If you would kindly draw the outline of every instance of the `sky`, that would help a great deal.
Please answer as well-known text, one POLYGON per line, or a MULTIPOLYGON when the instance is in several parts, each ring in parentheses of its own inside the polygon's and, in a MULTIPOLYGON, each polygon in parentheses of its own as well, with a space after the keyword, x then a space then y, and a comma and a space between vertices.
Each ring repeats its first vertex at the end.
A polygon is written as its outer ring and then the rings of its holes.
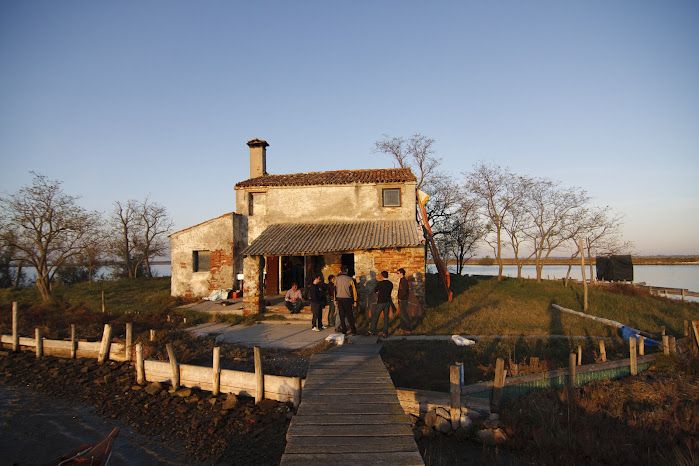
POLYGON ((31 182, 31 170, 62 181, 65 192, 80 196, 82 206, 108 213, 115 200, 150 198, 168 207, 177 229, 235 210, 233 184, 249 177, 248 139, 261 138, 268 140, 267 167, 270 174, 394 166, 391 159, 374 151, 374 142, 387 135, 408 137, 419 132, 433 139, 444 170, 459 179, 480 161, 506 166, 518 173, 551 178, 586 190, 596 202, 624 215, 624 236, 639 254, 699 254, 699 27, 699 1, 504 1, 492 2, 330 1, 279 2, 189 1, 4 1, 0 2, 0 191, 10 193, 31 182))

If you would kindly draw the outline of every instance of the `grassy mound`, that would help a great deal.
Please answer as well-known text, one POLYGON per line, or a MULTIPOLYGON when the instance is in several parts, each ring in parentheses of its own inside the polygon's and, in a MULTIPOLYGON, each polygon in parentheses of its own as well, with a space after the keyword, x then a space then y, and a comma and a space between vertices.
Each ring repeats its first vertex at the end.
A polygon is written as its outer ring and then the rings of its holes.
MULTIPOLYGON (((562 281, 541 281, 507 278, 500 282, 494 277, 475 276, 467 277, 452 275, 453 301, 448 303, 436 275, 428 275, 426 284, 428 292, 427 300, 428 308, 423 319, 415 330, 419 333, 435 334, 510 335, 569 335, 612 336, 617 334, 616 329, 582 318, 559 312, 551 308, 552 303, 575 310, 582 311, 583 290, 581 285, 570 283, 566 288, 562 281)), ((699 320, 699 303, 686 303, 650 295, 638 289, 620 285, 616 287, 590 286, 589 291, 589 314, 611 319, 648 332, 659 332, 663 325, 670 334, 681 335, 684 320, 699 320)))

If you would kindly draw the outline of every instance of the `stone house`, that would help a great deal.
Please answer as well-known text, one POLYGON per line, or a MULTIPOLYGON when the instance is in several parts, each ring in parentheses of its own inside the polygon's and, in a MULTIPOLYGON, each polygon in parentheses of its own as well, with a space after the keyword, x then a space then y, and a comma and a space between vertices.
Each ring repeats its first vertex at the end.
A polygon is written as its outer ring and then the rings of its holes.
POLYGON ((424 301, 425 239, 417 219, 416 178, 410 169, 387 169, 345 170, 277 175, 268 174, 266 170, 266 140, 253 139, 247 143, 250 149, 250 178, 235 185, 235 212, 219 217, 172 234, 170 238, 172 255, 172 294, 178 296, 205 296, 214 288, 239 288, 239 273, 244 277, 243 288, 244 309, 247 314, 259 312, 264 309, 264 296, 278 295, 290 287, 293 281, 304 287, 311 282, 315 273, 338 275, 341 265, 346 265, 357 280, 361 290, 370 289, 379 271, 388 270, 397 292, 398 268, 405 267, 412 282, 411 308, 414 314, 421 312, 424 301))

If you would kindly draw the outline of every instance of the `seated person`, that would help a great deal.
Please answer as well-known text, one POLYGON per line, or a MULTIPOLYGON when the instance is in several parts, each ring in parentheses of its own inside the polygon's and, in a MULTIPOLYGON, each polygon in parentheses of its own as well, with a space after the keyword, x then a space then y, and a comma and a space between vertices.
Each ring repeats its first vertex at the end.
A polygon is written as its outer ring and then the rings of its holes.
POLYGON ((300 312, 304 305, 304 303, 301 292, 296 282, 293 282, 291 288, 286 292, 285 299, 285 304, 290 313, 295 314, 300 312))

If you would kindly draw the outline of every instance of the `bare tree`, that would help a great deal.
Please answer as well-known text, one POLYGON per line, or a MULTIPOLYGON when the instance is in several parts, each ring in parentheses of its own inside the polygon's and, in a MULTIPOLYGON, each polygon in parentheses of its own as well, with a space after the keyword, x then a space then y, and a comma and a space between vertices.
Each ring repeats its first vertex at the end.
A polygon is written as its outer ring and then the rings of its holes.
POLYGON ((593 255, 606 254, 614 254, 623 251, 629 251, 633 247, 632 243, 623 241, 621 234, 621 229, 623 216, 612 211, 609 206, 591 208, 585 212, 580 230, 580 236, 584 241, 586 253, 588 257, 588 263, 590 274, 590 280, 595 282, 596 276, 593 272, 593 255))
POLYGON ((172 222, 165 207, 146 198, 139 206, 139 210, 142 234, 139 243, 141 246, 141 255, 144 261, 144 272, 147 277, 152 277, 151 262, 152 258, 164 254, 167 250, 167 234, 173 226, 172 222))
POLYGON ((517 269, 517 278, 522 278, 522 270, 524 263, 524 259, 521 255, 526 238, 526 233, 533 227, 532 222, 527 210, 527 203, 530 190, 534 183, 533 179, 523 176, 516 176, 508 182, 513 184, 510 189, 513 194, 514 201, 509 209, 505 213, 502 224, 503 229, 508 238, 509 244, 513 252, 515 262, 517 269))
POLYGON ((141 235, 142 226, 139 216, 139 203, 134 200, 129 200, 125 202, 116 201, 110 219, 112 233, 111 248, 112 252, 118 261, 122 271, 121 275, 131 278, 135 278, 138 272, 141 261, 137 254, 137 247, 138 239, 141 235))
POLYGON ((484 233, 484 228, 480 221, 480 217, 478 211, 478 204, 474 199, 464 198, 457 212, 452 215, 447 224, 450 228, 445 225, 445 230, 440 240, 442 250, 456 262, 456 273, 461 276, 465 264, 473 255, 475 245, 482 237, 484 233))
POLYGON ((37 270, 36 285, 44 303, 50 301, 54 274, 64 264, 76 257, 83 251, 86 241, 93 233, 99 222, 98 213, 87 211, 76 204, 76 197, 65 194, 62 190, 60 182, 33 172, 32 184, 22 188, 15 194, 0 197, 0 201, 3 230, 0 232, 3 242, 19 250, 19 260, 32 265, 37 270))
POLYGON ((559 183, 544 179, 538 179, 530 188, 528 198, 528 209, 532 224, 532 228, 526 232, 533 250, 531 256, 535 258, 535 264, 537 281, 541 281, 544 262, 550 257, 551 253, 573 238, 577 237, 581 228, 585 205, 589 199, 585 191, 575 188, 561 188, 559 183))
POLYGON ((507 169, 496 165, 488 165, 481 162, 474 170, 466 175, 466 189, 475 196, 481 206, 482 212, 487 221, 486 226, 491 236, 485 238, 487 243, 493 248, 498 266, 498 280, 503 280, 503 263, 502 259, 503 233, 505 218, 520 201, 527 191, 521 189, 524 184, 522 177, 517 176, 507 169))
POLYGON ((436 175, 441 160, 435 156, 432 147, 435 141, 421 134, 416 133, 409 139, 405 139, 401 137, 391 137, 384 134, 384 139, 380 140, 375 143, 375 151, 392 156, 400 168, 410 168, 415 172, 417 180, 417 189, 422 189, 425 184, 431 182, 434 175, 436 175))

